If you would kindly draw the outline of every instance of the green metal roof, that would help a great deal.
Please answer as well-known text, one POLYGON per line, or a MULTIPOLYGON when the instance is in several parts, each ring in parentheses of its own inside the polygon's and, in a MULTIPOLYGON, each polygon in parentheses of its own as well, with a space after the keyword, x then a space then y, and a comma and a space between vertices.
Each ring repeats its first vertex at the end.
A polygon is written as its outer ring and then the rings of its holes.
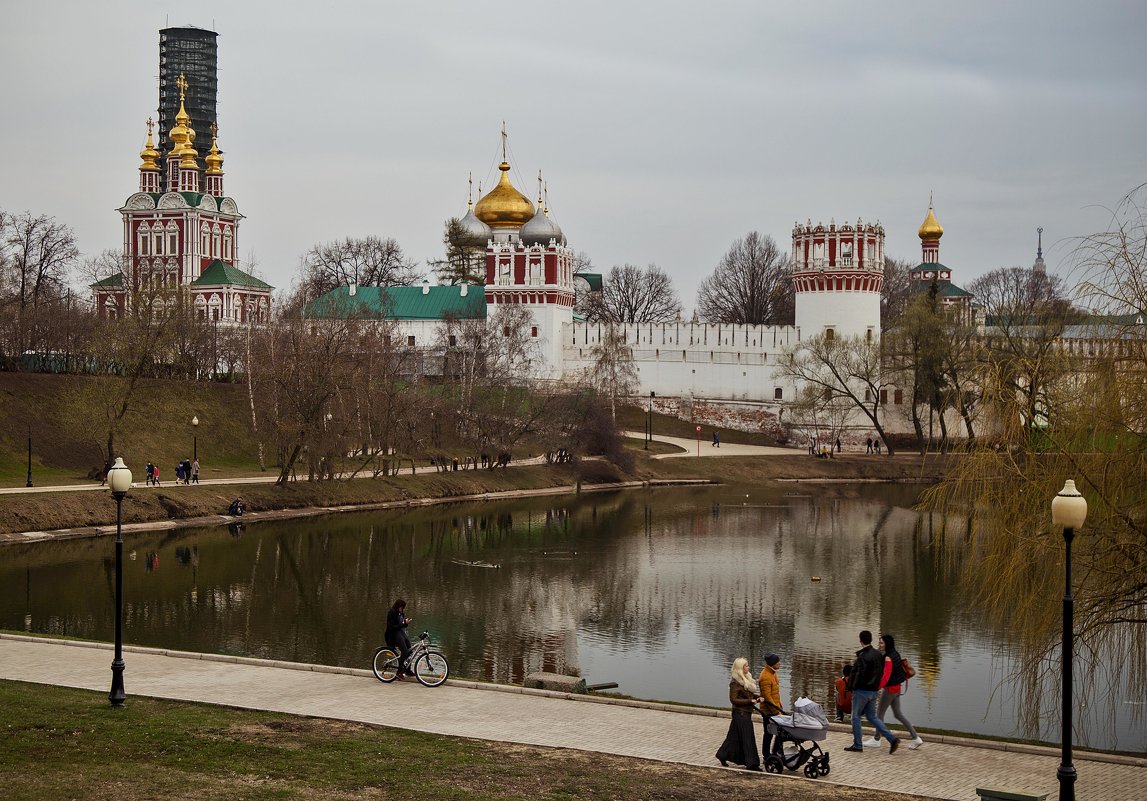
POLYGON ((468 284, 466 296, 461 295, 462 286, 446 286, 404 287, 356 287, 354 296, 350 294, 350 287, 339 286, 307 305, 304 316, 316 318, 345 317, 357 314, 376 319, 409 320, 440 320, 448 316, 458 319, 486 319, 486 309, 484 286, 468 284))
POLYGON ((124 277, 122 273, 117 273, 88 285, 92 288, 119 288, 123 287, 124 283, 123 279, 124 277))
POLYGON ((257 278, 248 274, 237 268, 220 260, 214 260, 201 274, 199 278, 191 282, 190 286, 210 286, 231 285, 244 286, 259 289, 273 289, 273 287, 257 278))
POLYGON ((597 273, 578 273, 573 277, 584 279, 588 284, 591 290, 599 292, 602 291, 603 283, 603 278, 601 274, 597 273))

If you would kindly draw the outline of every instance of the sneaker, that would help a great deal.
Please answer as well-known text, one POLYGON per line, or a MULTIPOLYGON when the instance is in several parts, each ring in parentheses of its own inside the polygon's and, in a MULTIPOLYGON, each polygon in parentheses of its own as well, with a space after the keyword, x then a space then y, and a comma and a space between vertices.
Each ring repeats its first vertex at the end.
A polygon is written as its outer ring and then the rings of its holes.
POLYGON ((863 742, 863 747, 868 748, 873 748, 882 746, 882 741, 874 736, 863 742))
POLYGON ((921 737, 917 736, 907 745, 910 750, 915 750, 922 746, 924 742, 921 737))
POLYGON ((889 749, 889 753, 891 754, 895 753, 898 748, 900 743, 900 739, 894 739, 890 741, 889 749))
POLYGON ((844 748, 843 751, 851 752, 862 753, 864 749, 860 746, 851 745, 844 748))

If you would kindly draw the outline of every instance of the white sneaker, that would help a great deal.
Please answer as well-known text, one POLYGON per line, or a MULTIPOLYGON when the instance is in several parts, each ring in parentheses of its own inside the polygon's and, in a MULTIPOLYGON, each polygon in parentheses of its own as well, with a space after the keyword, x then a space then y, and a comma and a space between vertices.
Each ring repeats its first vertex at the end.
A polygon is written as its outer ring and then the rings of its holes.
POLYGON ((872 737, 862 742, 863 747, 868 748, 872 748, 879 747, 883 744, 883 740, 878 739, 874 737, 872 737))
POLYGON ((908 745, 909 750, 913 750, 917 749, 922 746, 924 742, 921 737, 917 736, 911 741, 908 745))

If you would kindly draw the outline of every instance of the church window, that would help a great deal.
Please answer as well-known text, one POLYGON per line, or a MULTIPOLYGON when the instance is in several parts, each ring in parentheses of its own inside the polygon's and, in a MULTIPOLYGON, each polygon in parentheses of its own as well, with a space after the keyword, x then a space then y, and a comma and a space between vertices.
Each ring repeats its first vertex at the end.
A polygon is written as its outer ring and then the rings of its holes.
POLYGON ((871 401, 872 397, 872 393, 871 389, 867 388, 865 390, 865 397, 864 399, 866 403, 871 401))
POLYGON ((783 400, 783 389, 780 387, 775 387, 774 390, 774 400, 783 400))
POLYGON ((894 404, 899 405, 903 404, 903 389, 896 389, 894 392, 894 404))
POLYGON ((223 260, 230 262, 232 258, 232 234, 229 228, 224 231, 223 238, 223 260))
POLYGON ((176 255, 178 252, 178 229, 174 221, 168 223, 167 228, 167 255, 176 255))
POLYGON ((873 331, 871 328, 867 328, 865 338, 867 342, 871 343, 873 340, 873 331))
POLYGON ((162 228, 158 225, 152 230, 152 244, 151 251, 152 255, 162 255, 164 252, 163 244, 165 240, 164 239, 162 228))
POLYGON ((455 347, 457 344, 457 339, 456 335, 448 335, 448 345, 451 347, 455 347))
POLYGON ((886 389, 880 389, 879 394, 879 405, 887 405, 888 401, 886 389))
POLYGON ((531 337, 536 338, 538 335, 538 330, 536 326, 532 326, 531 329, 531 337))
POLYGON ((830 342, 835 340, 835 332, 833 328, 827 328, 825 331, 825 340, 830 342))
POLYGON ((510 335, 510 329, 508 326, 504 326, 503 329, 503 336, 505 337, 509 337, 510 335))
POLYGON ((411 347, 415 347, 415 336, 411 335, 410 334, 407 338, 407 345, 411 347))
POLYGON ((219 226, 217 225, 213 228, 212 235, 212 243, 211 254, 212 258, 219 258, 221 253, 221 232, 219 226))
POLYGON ((210 230, 207 223, 203 223, 201 229, 201 239, 200 256, 208 256, 210 251, 210 230))
POLYGON ((145 221, 137 230, 137 247, 138 255, 144 256, 148 255, 150 240, 150 227, 145 221))

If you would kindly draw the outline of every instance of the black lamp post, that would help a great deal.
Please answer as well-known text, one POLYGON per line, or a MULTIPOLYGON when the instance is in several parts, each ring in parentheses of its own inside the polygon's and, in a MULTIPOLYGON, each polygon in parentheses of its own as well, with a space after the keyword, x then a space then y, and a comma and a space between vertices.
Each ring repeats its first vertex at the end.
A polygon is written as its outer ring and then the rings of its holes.
POLYGON ((27 474, 26 487, 33 487, 32 472, 32 440, 30 428, 29 427, 27 442, 27 474))
POLYGON ((193 428, 193 459, 197 462, 197 436, 196 432, 199 421, 196 415, 190 421, 193 428))
POLYGON ((116 501, 117 509, 117 533, 115 545, 115 599, 114 656, 111 668, 113 674, 109 700, 113 707, 123 707, 126 697, 123 680, 124 664, 122 656, 122 628, 123 608, 122 585, 122 554, 123 550, 122 529, 122 502, 132 482, 132 474, 123 461, 122 457, 117 457, 114 464, 108 473, 107 482, 116 501))
POLYGON ((652 401, 655 397, 655 391, 650 392, 647 416, 647 427, 645 449, 648 449, 652 436, 652 425, 651 421, 652 405, 652 401))
POLYGON ((1063 600, 1062 663, 1062 705, 1061 716, 1062 728, 1061 743, 1062 750, 1061 763, 1057 771, 1060 801, 1074 801, 1077 773, 1072 761, 1073 601, 1071 579, 1071 546, 1075 530, 1082 527, 1087 513, 1087 502, 1077 490, 1074 480, 1067 480, 1063 488, 1052 501, 1052 515, 1053 525, 1062 529, 1065 546, 1065 590, 1063 600))

